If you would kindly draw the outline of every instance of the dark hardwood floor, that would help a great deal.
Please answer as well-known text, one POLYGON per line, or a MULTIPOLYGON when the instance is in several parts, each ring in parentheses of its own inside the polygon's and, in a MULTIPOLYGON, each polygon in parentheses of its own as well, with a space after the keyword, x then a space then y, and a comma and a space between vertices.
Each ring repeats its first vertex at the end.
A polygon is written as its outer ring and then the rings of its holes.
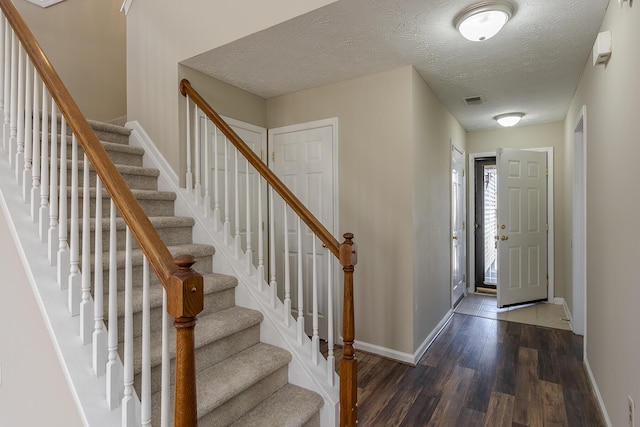
MULTIPOLYGON (((582 362, 582 338, 568 331, 464 315, 456 313, 416 367, 410 366, 365 353, 358 352, 358 426, 441 426, 445 427, 488 426, 542 426, 593 427, 604 426, 582 362)), ((337 348, 336 360, 341 357, 337 348)))

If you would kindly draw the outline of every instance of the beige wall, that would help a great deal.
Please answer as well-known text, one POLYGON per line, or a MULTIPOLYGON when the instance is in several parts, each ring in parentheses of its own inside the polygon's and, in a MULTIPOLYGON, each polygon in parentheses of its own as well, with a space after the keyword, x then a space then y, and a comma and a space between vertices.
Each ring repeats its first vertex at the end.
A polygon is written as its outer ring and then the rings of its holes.
MULTIPOLYGON (((625 3, 622 8, 617 2, 611 1, 600 31, 611 30, 613 38, 613 54, 607 66, 594 67, 588 62, 565 121, 566 163, 570 171, 567 176, 572 177, 573 133, 580 108, 586 104, 587 158, 587 295, 586 355, 613 426, 627 426, 627 395, 631 396, 636 403, 636 425, 640 398, 640 342, 638 331, 640 317, 637 303, 640 299, 640 282, 634 268, 640 259, 638 214, 640 207, 637 167, 640 150, 638 123, 640 88, 637 77, 640 66, 640 51, 637 44, 640 39, 640 8, 625 3)), ((569 179, 566 186, 567 195, 572 193, 572 184, 569 179)), ((566 227, 567 238, 571 239, 571 224, 566 227)), ((566 267, 570 276, 571 264, 566 267)))
POLYGON ((414 319, 414 351, 433 330, 451 306, 451 249, 450 229, 451 225, 451 180, 450 176, 451 154, 451 138, 464 150, 466 145, 466 135, 464 130, 414 69, 412 75, 412 140, 413 148, 412 161, 414 186, 413 193, 413 263, 414 299, 413 303, 414 319))
MULTIPOLYGON (((0 390, 0 425, 7 426, 40 425, 45 426, 82 426, 81 420, 62 371, 61 366, 20 258, 15 250, 3 250, 0 259, 0 269, 4 276, 2 280, 3 294, 0 300, 0 358, 2 376, 0 390)), ((0 208, 0 242, 13 248, 13 240, 3 211, 0 208)))
MULTIPOLYGON (((565 278, 566 264, 565 257, 567 245, 565 219, 565 210, 570 208, 571 202, 565 195, 565 159, 564 126, 561 122, 538 125, 522 126, 493 130, 470 132, 467 136, 467 147, 469 153, 495 152, 498 147, 519 149, 545 147, 553 147, 554 169, 554 212, 555 242, 554 247, 555 287, 554 292, 556 297, 566 297, 568 293, 565 288, 565 278)), ((468 197, 473 197, 473 193, 469 193, 468 197)))
POLYGON ((125 16, 118 11, 123 0, 105 0, 97 1, 67 0, 45 9, 23 0, 18 0, 14 3, 34 34, 78 105, 87 118, 98 120, 109 120, 126 115, 126 57, 125 16))
POLYGON ((411 112, 411 66, 275 98, 267 100, 267 125, 272 128, 334 117, 339 119, 339 201, 340 235, 345 232, 353 232, 360 251, 355 273, 356 329, 357 340, 405 352, 413 352, 412 311, 412 223, 411 112))
POLYGON ((178 126, 178 106, 179 102, 178 79, 178 63, 191 57, 328 4, 336 0, 318 0, 311 2, 295 0, 273 0, 269 1, 247 0, 226 1, 220 0, 191 0, 185 8, 185 3, 172 0, 156 0, 152 1, 134 1, 127 17, 127 112, 129 120, 138 120, 175 170, 179 171, 180 157, 178 126))

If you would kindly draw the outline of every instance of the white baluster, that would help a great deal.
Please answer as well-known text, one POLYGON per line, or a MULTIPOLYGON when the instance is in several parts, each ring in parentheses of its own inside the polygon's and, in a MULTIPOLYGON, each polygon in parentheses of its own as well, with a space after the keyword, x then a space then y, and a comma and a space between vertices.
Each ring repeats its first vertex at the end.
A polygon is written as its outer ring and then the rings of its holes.
POLYGON ((17 150, 17 109, 18 87, 18 40, 14 31, 11 31, 11 88, 10 117, 9 157, 10 167, 15 169, 15 157, 17 150))
MULTIPOLYGON (((33 84, 33 68, 30 60, 27 57, 26 64, 25 91, 25 105, 24 128, 24 140, 25 144, 24 161, 24 166, 22 179, 23 187, 23 199, 26 203, 30 203, 30 193, 32 181, 32 161, 33 143, 32 128, 33 98, 32 92, 33 84)), ((0 66, 0 71, 3 69, 0 66)))
POLYGON ((106 392, 108 409, 113 410, 119 406, 121 402, 122 392, 123 387, 121 366, 118 360, 118 351, 117 286, 117 240, 116 217, 116 208, 112 199, 110 205, 110 223, 109 274, 108 299, 109 303, 108 328, 108 360, 106 368, 106 392))
POLYGON ((304 281, 303 276, 302 233, 302 225, 301 220, 298 216, 297 227, 297 245, 298 249, 297 264, 298 302, 297 303, 298 307, 297 326, 297 333, 298 343, 302 346, 305 333, 304 302, 304 290, 303 285, 304 281))
POLYGON ((234 214, 235 230, 234 243, 235 255, 236 259, 239 259, 241 251, 240 219, 240 205, 239 182, 239 154, 237 149, 234 149, 235 154, 234 159, 235 172, 234 175, 235 180, 234 185, 235 194, 234 199, 234 204, 235 210, 234 214))
POLYGON ((327 314, 328 320, 328 341, 327 374, 328 382, 332 387, 335 382, 335 367, 334 344, 334 330, 333 307, 333 290, 332 279, 333 275, 332 266, 332 252, 327 248, 327 256, 328 272, 327 270, 328 308, 327 314))
MULTIPOLYGON (((84 159, 83 197, 82 246, 82 286, 80 308, 80 333, 81 341, 83 345, 90 343, 92 335, 93 325, 94 320, 93 307, 91 300, 91 262, 90 239, 91 230, 90 205, 91 200, 90 195, 90 187, 89 160, 85 154, 84 159)), ((96 228, 101 227, 97 223, 96 228)))
POLYGON ((149 264, 145 255, 143 258, 143 291, 142 336, 142 364, 141 397, 141 422, 142 426, 151 426, 151 374, 150 347, 150 307, 149 284, 149 264))
MULTIPOLYGON (((93 370, 96 377, 99 377, 105 374, 107 358, 107 335, 104 328, 103 275, 103 254, 102 231, 102 184, 100 178, 96 175, 96 200, 95 204, 94 267, 94 328, 92 340, 93 342, 93 370)), ((66 143, 63 139, 62 144, 66 143)))
POLYGON ((289 248, 288 230, 287 211, 288 208, 286 203, 283 203, 283 225, 284 247, 284 304, 283 319, 284 323, 287 327, 290 325, 291 309, 291 294, 290 271, 289 248))
POLYGON ((16 169, 16 180, 20 186, 22 184, 24 161, 24 125, 25 113, 24 109, 25 95, 25 53, 20 44, 18 43, 18 86, 17 91, 18 95, 17 104, 17 149, 15 161, 16 169))
POLYGON ((191 168, 191 134, 190 103, 188 95, 186 98, 186 147, 187 151, 186 156, 187 167, 186 176, 186 188, 188 193, 191 193, 193 189, 193 178, 191 168))
POLYGON ((271 302, 273 307, 276 308, 277 294, 276 268, 275 235, 274 201, 273 188, 269 186, 269 243, 270 265, 270 280, 271 302))
POLYGON ((312 311, 312 362, 317 366, 318 364, 319 342, 318 295, 317 270, 317 258, 315 236, 313 233, 312 236, 312 311))
POLYGON ((169 337, 168 338, 169 320, 167 310, 167 294, 165 289, 163 288, 162 322, 162 354, 161 377, 161 427, 168 427, 172 425, 171 412, 170 372, 169 337))
POLYGON ((263 290, 264 272, 264 251, 263 247, 264 241, 264 230, 262 210, 262 187, 261 176, 257 173, 258 189, 257 188, 258 196, 258 228, 257 226, 258 234, 258 265, 257 269, 258 271, 257 278, 259 290, 262 292, 263 290))
POLYGON ((217 231, 219 230, 220 217, 219 198, 219 174, 218 151, 218 131, 217 127, 214 127, 214 209, 213 214, 214 230, 217 231))
POLYGON ((224 202, 224 243, 228 245, 228 236, 230 236, 229 204, 229 178, 228 157, 229 159, 228 151, 229 143, 227 138, 225 136, 224 147, 224 171, 225 175, 224 202))
MULTIPOLYGON (((52 119, 51 124, 51 161, 49 187, 50 200, 49 207, 48 255, 50 265, 56 265, 57 257, 57 250, 59 245, 58 220, 59 211, 58 206, 58 166, 57 121, 55 118, 57 115, 57 105, 52 101, 51 110, 52 119)), ((64 166, 65 162, 61 159, 60 164, 64 166)))
MULTIPOLYGON (((40 166, 40 115, 39 106, 40 100, 39 89, 41 82, 37 71, 34 66, 33 79, 33 121, 32 144, 33 153, 32 166, 32 178, 31 195, 30 199, 31 203, 31 218, 34 223, 38 221, 38 217, 40 202, 40 193, 41 189, 40 176, 41 171, 40 166)), ((5 97, 5 105, 9 98, 5 97)))
POLYGON ((211 212, 211 205, 209 184, 210 180, 209 152, 209 121, 205 116, 204 143, 204 160, 205 176, 204 181, 205 192, 203 202, 203 208, 205 217, 209 219, 211 212))
POLYGON ((5 153, 9 151, 10 129, 10 116, 11 94, 11 41, 13 32, 7 20, 5 21, 4 36, 4 100, 3 111, 4 115, 3 130, 3 145, 5 153))
POLYGON ((70 257, 67 231, 68 227, 67 221, 68 219, 68 194, 67 187, 68 183, 67 176, 67 124, 65 118, 61 117, 60 168, 60 182, 59 207, 58 224, 59 222, 58 233, 57 272, 57 282, 60 289, 67 289, 69 281, 70 265, 70 257))
POLYGON ((245 202, 246 204, 245 208, 246 212, 246 250, 245 254, 246 262, 246 271, 250 277, 252 270, 253 256, 251 234, 251 222, 250 185, 249 162, 250 161, 246 160, 246 172, 245 176, 246 182, 246 198, 245 202))
POLYGON ((41 188, 40 199, 39 222, 39 235, 42 242, 45 242, 48 236, 49 216, 49 159, 48 108, 47 100, 48 96, 45 84, 43 82, 42 89, 42 111, 41 120, 42 124, 40 162, 41 160, 41 188))
POLYGON ((202 195, 201 190, 201 161, 200 154, 201 150, 200 148, 201 144, 200 135, 200 120, 198 112, 198 107, 194 103, 194 131, 195 137, 194 142, 195 160, 195 188, 194 193, 196 206, 200 205, 202 195))
POLYGON ((124 344, 124 377, 123 381, 124 387, 124 394, 122 402, 122 427, 133 426, 135 422, 135 405, 133 393, 133 384, 134 380, 133 369, 133 285, 132 249, 131 234, 128 225, 126 231, 125 266, 125 295, 124 344))
POLYGON ((71 185, 70 240, 70 265, 68 297, 68 309, 72 316, 79 315, 79 307, 81 295, 81 278, 79 268, 79 218, 78 193, 79 189, 78 180, 78 153, 77 140, 75 134, 72 137, 71 185))

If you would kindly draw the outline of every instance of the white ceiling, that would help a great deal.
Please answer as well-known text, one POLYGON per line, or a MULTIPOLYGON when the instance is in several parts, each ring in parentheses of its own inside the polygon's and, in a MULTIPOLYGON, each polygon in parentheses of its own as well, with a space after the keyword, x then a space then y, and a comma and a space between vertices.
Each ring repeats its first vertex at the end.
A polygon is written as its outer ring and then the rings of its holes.
POLYGON ((228 83, 267 98, 414 64, 418 72, 467 131, 499 127, 491 117, 501 113, 519 111, 526 113, 521 124, 533 124, 563 120, 584 68, 588 60, 609 0, 511 0, 515 7, 515 14, 498 35, 484 42, 471 42, 463 38, 453 26, 454 16, 475 0, 340 0, 320 9, 186 60, 183 64, 228 83), (483 105, 467 106, 463 101, 464 97, 481 95, 485 101, 483 105))

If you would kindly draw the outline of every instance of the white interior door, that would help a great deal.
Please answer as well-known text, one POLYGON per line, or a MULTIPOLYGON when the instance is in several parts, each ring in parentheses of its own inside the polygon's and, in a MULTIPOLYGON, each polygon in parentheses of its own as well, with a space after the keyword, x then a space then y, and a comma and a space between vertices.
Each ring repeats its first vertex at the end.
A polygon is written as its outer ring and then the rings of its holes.
MULTIPOLYGON (((269 156, 270 166, 276 174, 309 209, 330 232, 334 233, 335 219, 334 157, 337 120, 332 119, 273 129, 269 129, 269 156)), ((302 257, 302 265, 303 311, 305 315, 305 328, 308 335, 312 333, 313 283, 313 246, 315 243, 317 284, 318 288, 319 334, 321 338, 327 338, 327 323, 325 318, 328 305, 326 284, 327 280, 327 251, 302 222, 301 246, 298 245, 298 223, 293 211, 287 208, 287 231, 290 273, 288 278, 290 285, 292 314, 295 319, 298 315, 298 257, 302 257)), ((283 202, 277 197, 274 204, 275 218, 276 255, 278 291, 280 296, 284 296, 285 282, 286 278, 284 274, 285 259, 283 202)))
POLYGON ((547 265, 547 156, 545 152, 505 149, 497 149, 498 183, 498 277, 497 294, 499 307, 532 301, 548 299, 547 265))
MULTIPOLYGON (((237 216, 235 199, 236 179, 236 166, 235 149, 222 133, 213 126, 209 126, 209 143, 212 148, 209 151, 209 163, 211 169, 209 186, 212 208, 215 208, 215 202, 217 198, 220 215, 220 220, 223 224, 228 219, 232 225, 230 230, 231 236, 235 236, 237 226, 241 239, 241 247, 247 250, 247 209, 249 209, 251 221, 250 226, 249 241, 251 245, 253 265, 258 266, 258 238, 257 233, 258 227, 264 227, 264 224, 258 224, 258 209, 262 209, 263 222, 267 222, 266 205, 266 184, 262 183, 263 206, 259 208, 257 198, 257 188, 259 181, 259 175, 247 162, 242 156, 238 154, 237 171, 238 191, 237 216), (227 188, 229 194, 225 196, 225 179, 228 179, 227 188), (249 191, 249 205, 247 205, 247 187, 249 191), (217 195, 215 189, 216 179, 218 183, 217 195)), ((224 118, 231 127, 238 135, 262 160, 267 151, 267 129, 229 118, 224 118)), ((267 243, 265 238, 262 246, 266 265, 268 265, 267 255, 267 243)))
POLYGON ((452 240, 451 251, 452 256, 451 267, 452 307, 464 295, 466 284, 466 238, 465 223, 466 211, 465 207, 466 193, 464 165, 464 151, 452 143, 451 146, 451 178, 452 180, 451 207, 452 240))

